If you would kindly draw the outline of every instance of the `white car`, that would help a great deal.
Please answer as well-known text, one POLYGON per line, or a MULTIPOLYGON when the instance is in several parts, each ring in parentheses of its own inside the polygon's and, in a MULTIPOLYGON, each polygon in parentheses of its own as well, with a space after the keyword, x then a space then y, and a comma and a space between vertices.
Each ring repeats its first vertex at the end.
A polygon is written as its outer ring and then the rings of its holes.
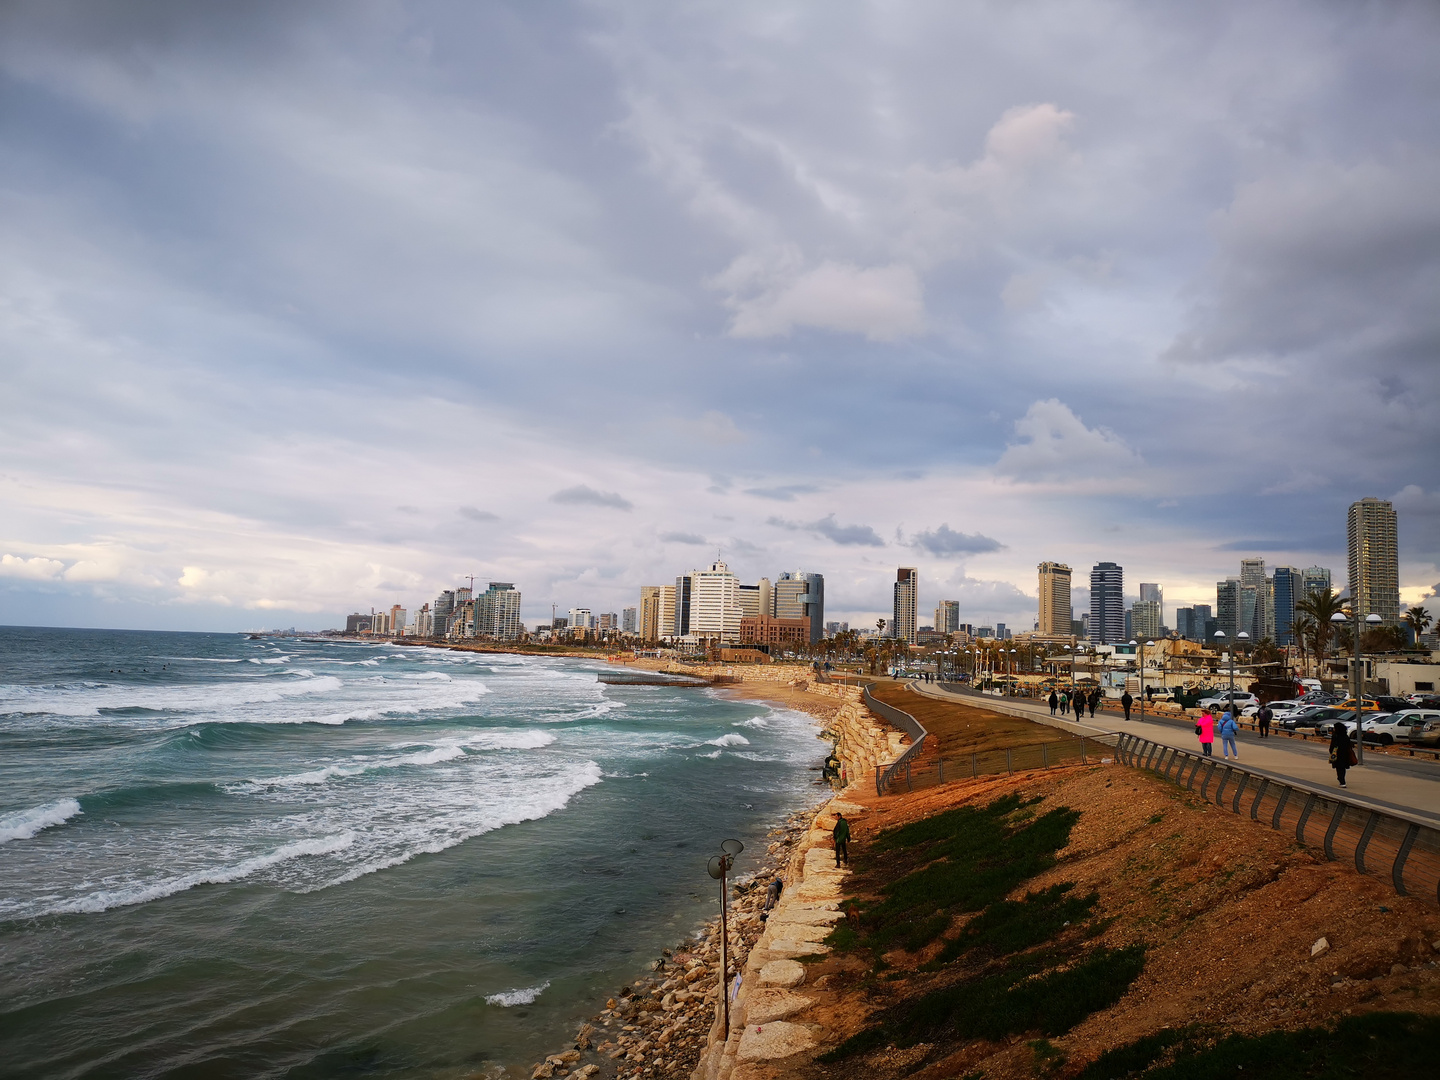
POLYGON ((1198 702, 1198 707, 1222 710, 1226 708, 1232 698, 1238 707, 1242 709, 1253 704, 1258 708, 1258 698, 1253 694, 1245 691, 1237 690, 1232 693, 1228 690, 1210 694, 1198 702))
MULTIPOLYGON (((1411 731, 1423 728, 1426 722, 1440 720, 1440 711, 1430 710, 1403 710, 1374 721, 1365 717, 1365 737, 1367 741, 1377 741, 1384 745, 1409 741, 1411 731)), ((1353 732, 1353 720, 1348 728, 1353 732)))
MULTIPOLYGON (((1292 700, 1281 700, 1268 703, 1272 712, 1272 720, 1279 719, 1290 711, 1301 707, 1300 701, 1292 700)), ((1255 717, 1261 707, 1260 702, 1244 706, 1241 710, 1241 715, 1247 717, 1255 717)))

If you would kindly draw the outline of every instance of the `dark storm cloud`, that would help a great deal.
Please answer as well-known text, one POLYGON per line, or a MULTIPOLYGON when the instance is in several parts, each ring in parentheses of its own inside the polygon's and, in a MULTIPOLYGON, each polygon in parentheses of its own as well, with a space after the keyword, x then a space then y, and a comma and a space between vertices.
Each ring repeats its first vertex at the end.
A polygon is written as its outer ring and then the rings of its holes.
POLYGON ((1000 542, 978 533, 968 534, 951 530, 948 525, 943 523, 937 529, 919 532, 913 537, 912 544, 937 556, 949 556, 965 554, 977 554, 997 551, 1005 547, 1000 542))
POLYGON ((590 505, 626 511, 633 511, 633 504, 618 493, 598 491, 586 485, 578 485, 554 493, 550 497, 551 502, 569 505, 590 505))

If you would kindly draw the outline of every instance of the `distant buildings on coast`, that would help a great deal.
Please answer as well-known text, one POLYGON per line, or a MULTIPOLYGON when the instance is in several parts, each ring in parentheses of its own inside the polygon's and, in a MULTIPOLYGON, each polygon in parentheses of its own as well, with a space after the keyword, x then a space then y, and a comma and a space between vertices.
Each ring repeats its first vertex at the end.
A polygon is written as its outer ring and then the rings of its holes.
MULTIPOLYGON (((400 605, 347 617, 345 633, 371 636, 514 641, 525 639, 572 644, 645 643, 771 647, 817 643, 844 633, 859 638, 878 636, 915 645, 989 639, 1027 639, 1034 643, 1115 645, 1171 637, 1209 643, 1219 631, 1230 641, 1245 633, 1253 643, 1269 641, 1281 648, 1295 645, 1299 604, 1334 587, 1331 570, 1321 567, 1268 566, 1262 557, 1241 558, 1239 573, 1216 583, 1215 600, 1175 608, 1173 629, 1168 620, 1162 583, 1139 582, 1137 599, 1127 604, 1123 565, 1100 561, 1090 569, 1088 609, 1077 614, 1072 599, 1073 568, 1064 562, 1045 561, 1038 564, 1038 611, 1031 630, 1015 630, 1003 623, 967 623, 959 600, 940 599, 931 625, 919 625, 920 578, 916 567, 898 567, 892 590, 891 617, 873 628, 825 621, 825 580, 822 574, 799 570, 751 583, 741 581, 722 560, 678 576, 670 583, 641 586, 637 604, 616 613, 575 606, 528 631, 521 619, 521 593, 512 582, 491 582, 478 594, 469 586, 447 589, 412 613, 400 605)), ((1401 627, 1397 517, 1391 502, 1367 497, 1352 504, 1348 511, 1349 596, 1357 596, 1361 618, 1374 612, 1390 627, 1401 627)))

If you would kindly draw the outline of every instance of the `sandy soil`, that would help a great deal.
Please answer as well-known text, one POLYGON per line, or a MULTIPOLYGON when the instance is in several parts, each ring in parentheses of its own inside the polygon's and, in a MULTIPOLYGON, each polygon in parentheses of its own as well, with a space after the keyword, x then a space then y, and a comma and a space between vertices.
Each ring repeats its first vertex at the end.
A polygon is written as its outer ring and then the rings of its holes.
MULTIPOLYGON (((1097 918, 1114 920, 1096 942, 1114 947, 1143 941, 1148 950, 1145 969, 1120 1002, 1051 1041, 1068 1059, 1054 1075, 1072 1074, 1103 1051, 1166 1027, 1198 1022, 1249 1033, 1332 1022, 1341 1015, 1383 1009, 1440 1013, 1440 909, 1431 901, 1396 896, 1384 879, 1359 875, 1352 866, 1330 862, 1266 826, 1224 812, 1165 782, 1112 764, 956 783, 890 798, 846 794, 872 809, 853 824, 852 853, 860 852, 877 831, 966 803, 989 801, 1010 790, 1045 798, 1037 812, 1062 804, 1082 812, 1056 868, 1023 884, 1011 897, 1064 880, 1101 895, 1097 918), (1311 947, 1324 936, 1330 947, 1312 960, 1311 947)), ((953 1077, 981 1068, 988 1080, 1037 1075, 1030 1034, 1003 1045, 979 1041, 953 1046, 888 1051, 826 1067, 800 1057, 747 1071, 746 1080, 780 1077, 953 1077), (933 1049, 931 1064, 922 1068, 919 1061, 933 1049)), ((840 955, 814 967, 805 989, 820 1000, 797 1021, 814 1023, 826 1049, 865 1026, 866 1016, 889 1002, 930 989, 945 977, 915 971, 939 946, 916 955, 888 954, 901 978, 862 987, 857 959, 840 955)))

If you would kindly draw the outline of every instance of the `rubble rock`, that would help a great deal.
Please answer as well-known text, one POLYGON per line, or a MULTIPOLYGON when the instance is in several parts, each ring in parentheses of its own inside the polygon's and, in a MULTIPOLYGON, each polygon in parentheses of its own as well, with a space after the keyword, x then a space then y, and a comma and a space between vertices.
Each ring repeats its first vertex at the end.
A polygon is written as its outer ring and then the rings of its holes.
POLYGON ((770 1060, 788 1057, 799 1052, 813 1048, 816 1044, 806 1027, 784 1021, 776 1021, 768 1024, 748 1025, 740 1039, 737 1055, 738 1062, 770 1060))
POLYGON ((792 959, 777 959, 767 963, 760 969, 758 985, 786 988, 798 986, 804 982, 806 972, 803 965, 792 959))

